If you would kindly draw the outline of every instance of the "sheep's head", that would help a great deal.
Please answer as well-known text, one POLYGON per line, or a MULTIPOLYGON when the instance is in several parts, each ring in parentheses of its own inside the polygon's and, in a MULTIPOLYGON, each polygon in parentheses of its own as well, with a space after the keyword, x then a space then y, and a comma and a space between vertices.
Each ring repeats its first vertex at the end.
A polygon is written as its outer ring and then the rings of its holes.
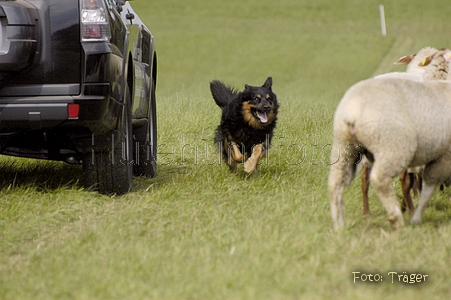
POLYGON ((400 65, 408 65, 406 71, 406 72, 413 73, 424 73, 425 71, 424 65, 420 65, 421 62, 426 58, 437 53, 438 50, 432 47, 425 47, 420 50, 416 53, 411 55, 401 57, 395 64, 400 65))
POLYGON ((436 53, 425 58, 421 61, 420 66, 425 67, 424 80, 442 80, 449 79, 449 64, 451 57, 451 49, 443 48, 436 52, 436 53))

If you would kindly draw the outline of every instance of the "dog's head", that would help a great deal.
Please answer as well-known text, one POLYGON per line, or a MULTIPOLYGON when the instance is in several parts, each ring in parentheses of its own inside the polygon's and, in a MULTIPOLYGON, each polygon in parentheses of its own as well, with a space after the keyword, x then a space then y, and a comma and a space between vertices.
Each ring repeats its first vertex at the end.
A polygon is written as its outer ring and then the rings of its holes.
POLYGON ((245 89, 242 93, 241 97, 242 101, 242 111, 244 119, 250 126, 256 129, 263 129, 276 121, 278 108, 277 97, 272 91, 272 78, 268 77, 263 86, 257 87, 245 85, 245 89))

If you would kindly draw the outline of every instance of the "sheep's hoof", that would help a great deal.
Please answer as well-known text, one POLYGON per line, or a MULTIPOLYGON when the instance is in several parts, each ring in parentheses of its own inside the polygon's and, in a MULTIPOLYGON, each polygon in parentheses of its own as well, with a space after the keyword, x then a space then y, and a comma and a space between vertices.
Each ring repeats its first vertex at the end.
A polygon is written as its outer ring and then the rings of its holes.
POLYGON ((400 216, 396 216, 393 218, 389 218, 390 223, 392 228, 394 229, 398 229, 404 226, 404 220, 401 214, 400 216))
POLYGON ((422 220, 422 218, 415 215, 411 218, 410 223, 412 225, 416 225, 421 224, 422 220))
POLYGON ((337 233, 338 233, 342 231, 344 231, 344 227, 343 225, 333 224, 333 231, 337 233))
POLYGON ((343 231, 344 229, 344 222, 343 218, 338 217, 337 219, 333 218, 332 225, 334 231, 336 232, 343 231))

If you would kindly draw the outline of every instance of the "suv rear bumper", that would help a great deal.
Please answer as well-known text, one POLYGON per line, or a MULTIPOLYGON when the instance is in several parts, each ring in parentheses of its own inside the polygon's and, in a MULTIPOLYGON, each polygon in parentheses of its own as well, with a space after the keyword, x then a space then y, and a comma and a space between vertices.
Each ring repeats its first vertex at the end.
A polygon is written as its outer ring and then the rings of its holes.
MULTIPOLYGON (((98 89, 105 95, 61 96, 16 97, 0 98, 0 135, 6 135, 13 132, 46 129, 53 129, 56 127, 72 127, 85 128, 95 135, 101 135, 115 129, 118 118, 121 114, 122 105, 113 100, 108 94, 109 84, 98 85, 98 89), (79 113, 77 118, 69 118, 68 108, 70 104, 79 104, 79 113)), ((92 85, 88 89, 93 90, 92 85)))
POLYGON ((45 127, 49 128, 54 127, 67 119, 67 110, 68 104, 60 103, 58 104, 42 103, 40 104, 0 104, 0 130, 14 129, 16 131, 22 129, 30 129, 32 130, 41 129, 45 127))

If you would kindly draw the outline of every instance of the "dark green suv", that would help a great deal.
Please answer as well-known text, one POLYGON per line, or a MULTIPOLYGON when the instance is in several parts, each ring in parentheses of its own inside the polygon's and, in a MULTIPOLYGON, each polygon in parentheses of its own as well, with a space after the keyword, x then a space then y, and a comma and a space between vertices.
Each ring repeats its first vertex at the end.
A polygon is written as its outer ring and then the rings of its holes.
POLYGON ((22 0, 10 1, 0 0, 0 154, 32 158, 63 161, 73 164, 83 164, 85 187, 93 188, 104 194, 124 194, 132 189, 133 175, 154 177, 156 170, 156 97, 157 61, 153 35, 143 23, 128 2, 113 0, 22 0))

